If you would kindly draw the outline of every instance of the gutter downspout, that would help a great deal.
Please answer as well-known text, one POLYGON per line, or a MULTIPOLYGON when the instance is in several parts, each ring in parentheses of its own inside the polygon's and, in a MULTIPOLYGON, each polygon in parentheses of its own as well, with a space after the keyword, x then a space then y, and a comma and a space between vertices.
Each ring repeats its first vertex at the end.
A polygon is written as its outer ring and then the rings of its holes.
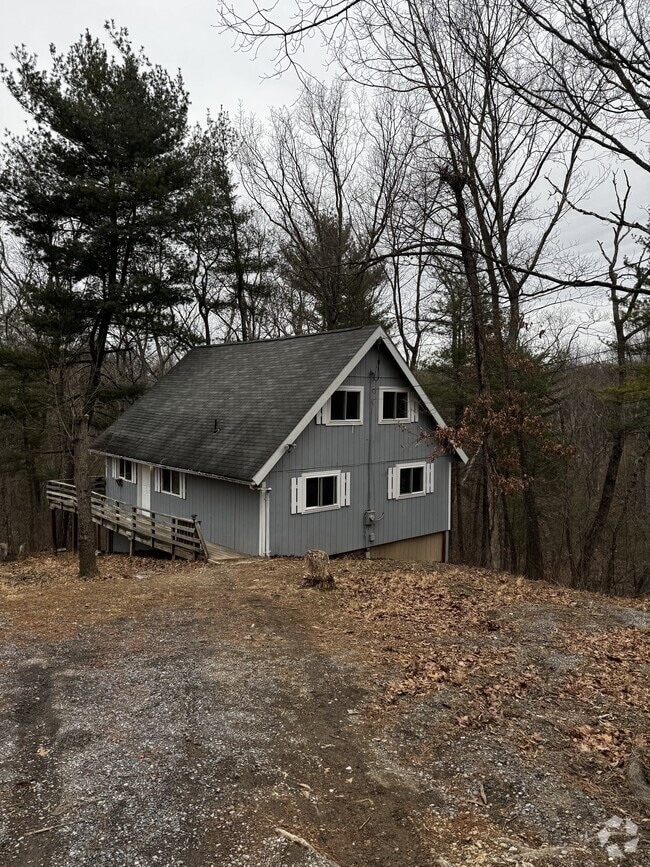
POLYGON ((270 494, 272 489, 264 483, 259 486, 251 482, 249 486, 251 490, 259 492, 260 498, 259 521, 259 535, 258 556, 271 557, 270 542, 270 494))

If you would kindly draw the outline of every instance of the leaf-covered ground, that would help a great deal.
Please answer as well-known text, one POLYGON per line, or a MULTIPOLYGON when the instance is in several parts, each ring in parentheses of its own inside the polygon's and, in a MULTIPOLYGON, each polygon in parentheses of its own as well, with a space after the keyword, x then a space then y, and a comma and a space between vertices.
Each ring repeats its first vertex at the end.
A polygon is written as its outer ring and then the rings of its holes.
POLYGON ((79 583, 72 558, 44 556, 0 567, 0 685, 0 863, 34 865, 201 865, 275 867, 292 864, 404 867, 431 865, 641 865, 649 862, 647 785, 643 774, 649 751, 650 617, 644 602, 611 599, 476 569, 343 559, 331 563, 338 589, 325 594, 302 587, 303 563, 293 560, 227 562, 208 566, 115 557, 102 558, 102 579, 79 583), (290 843, 277 827, 308 840, 313 850, 290 843))

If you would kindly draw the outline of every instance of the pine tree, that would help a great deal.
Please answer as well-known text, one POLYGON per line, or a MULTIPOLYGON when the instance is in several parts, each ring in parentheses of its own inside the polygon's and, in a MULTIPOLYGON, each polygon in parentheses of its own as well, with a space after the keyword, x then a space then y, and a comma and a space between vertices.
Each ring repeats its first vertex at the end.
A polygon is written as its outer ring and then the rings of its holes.
MULTIPOLYGON (((28 254, 45 268, 49 279, 30 288, 31 325, 38 337, 61 344, 80 375, 74 410, 78 466, 86 463, 84 438, 97 403, 104 366, 120 329, 139 328, 160 332, 173 326, 170 310, 183 296, 162 252, 173 237, 184 208, 191 171, 186 145, 188 100, 180 74, 174 78, 131 47, 127 31, 107 24, 111 50, 87 32, 63 55, 51 47, 51 70, 39 70, 36 57, 23 48, 15 50, 16 72, 1 70, 7 87, 33 121, 26 135, 12 137, 5 145, 0 178, 0 216, 23 243, 28 254)), ((79 503, 80 575, 90 575, 96 571, 88 475, 78 471, 76 478, 79 503)))

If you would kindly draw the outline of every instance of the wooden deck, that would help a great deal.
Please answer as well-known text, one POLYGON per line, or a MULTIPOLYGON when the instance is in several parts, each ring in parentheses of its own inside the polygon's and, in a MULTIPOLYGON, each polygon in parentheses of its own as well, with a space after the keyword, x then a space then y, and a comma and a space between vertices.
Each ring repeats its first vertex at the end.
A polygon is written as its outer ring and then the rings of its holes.
MULTIPOLYGON (((200 522, 185 518, 151 511, 116 501, 94 490, 92 496, 92 508, 93 520, 97 525, 129 538, 131 554, 136 541, 178 557, 195 560, 201 557, 208 559, 229 559, 241 556, 224 548, 206 543, 201 533, 200 522)), ((77 513, 77 500, 75 487, 71 483, 52 480, 47 483, 46 492, 49 508, 77 513)))

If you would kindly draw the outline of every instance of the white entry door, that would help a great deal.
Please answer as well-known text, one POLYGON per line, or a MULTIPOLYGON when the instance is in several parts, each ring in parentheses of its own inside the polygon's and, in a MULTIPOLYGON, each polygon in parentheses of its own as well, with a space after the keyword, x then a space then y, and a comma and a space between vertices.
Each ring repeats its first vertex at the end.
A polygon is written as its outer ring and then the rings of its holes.
POLYGON ((147 510, 151 510, 151 476, 152 466, 140 464, 138 467, 139 475, 137 490, 138 490, 138 506, 143 509, 147 510))

